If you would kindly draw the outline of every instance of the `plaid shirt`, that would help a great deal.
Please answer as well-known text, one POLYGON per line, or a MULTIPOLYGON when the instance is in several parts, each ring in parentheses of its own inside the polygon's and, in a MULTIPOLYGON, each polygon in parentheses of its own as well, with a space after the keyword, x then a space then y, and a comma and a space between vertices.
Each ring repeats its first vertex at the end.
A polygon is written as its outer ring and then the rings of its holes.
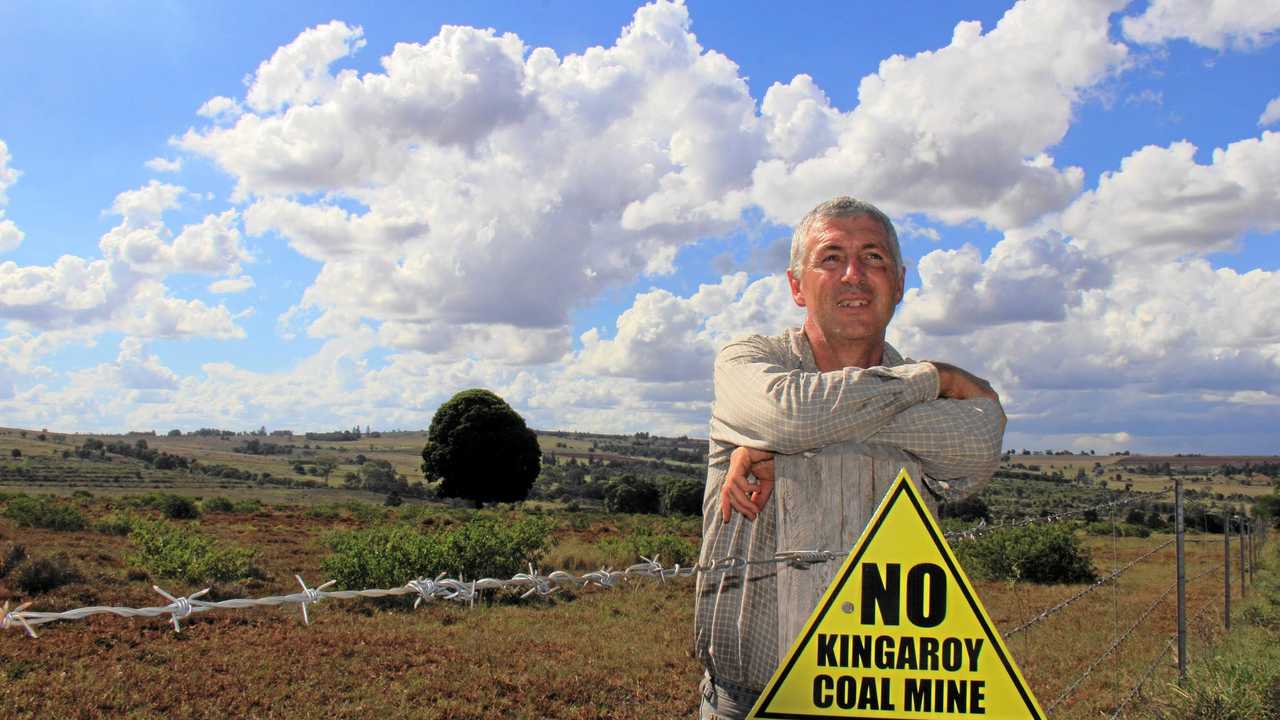
MULTIPOLYGON (((703 509, 703 540, 700 563, 735 555, 748 560, 771 558, 776 551, 776 503, 770 502, 753 522, 734 512, 727 524, 720 519, 720 492, 732 451, 741 445, 788 455, 850 441, 887 445, 909 452, 920 460, 932 491, 955 497, 980 489, 998 466, 1006 416, 994 401, 938 399, 939 376, 932 364, 911 362, 886 343, 881 367, 819 372, 804 330, 796 327, 777 337, 750 336, 728 344, 717 356, 714 371, 715 398, 710 426, 710 455, 703 509)), ((696 585, 695 642, 699 659, 717 683, 760 690, 778 666, 776 565, 764 564, 722 574, 700 574, 696 585)))

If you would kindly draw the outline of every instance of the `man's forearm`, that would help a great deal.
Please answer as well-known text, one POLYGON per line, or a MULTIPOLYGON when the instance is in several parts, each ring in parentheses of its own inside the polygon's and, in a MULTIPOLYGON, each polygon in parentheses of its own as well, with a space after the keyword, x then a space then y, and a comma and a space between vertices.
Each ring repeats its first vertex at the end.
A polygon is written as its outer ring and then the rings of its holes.
POLYGON ((747 343, 728 346, 717 359, 715 375, 716 402, 713 411, 713 439, 730 444, 790 454, 841 442, 868 440, 906 409, 937 397, 938 383, 937 369, 927 363, 913 363, 891 368, 848 369, 825 373, 790 370, 769 362, 769 358, 747 343))
POLYGON ((950 481, 953 488, 965 493, 975 491, 989 479, 999 465, 1006 418, 1000 403, 987 399, 963 400, 940 399, 914 406, 900 413, 867 441, 885 444, 905 450, 920 459, 925 472, 933 478, 950 481))

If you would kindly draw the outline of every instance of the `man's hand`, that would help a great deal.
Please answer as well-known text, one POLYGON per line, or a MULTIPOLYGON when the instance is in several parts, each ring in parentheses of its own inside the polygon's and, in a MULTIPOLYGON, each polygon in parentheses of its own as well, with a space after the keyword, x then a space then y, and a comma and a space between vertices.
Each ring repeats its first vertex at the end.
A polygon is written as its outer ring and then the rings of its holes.
POLYGON ((983 398, 989 399, 999 403, 1000 399, 998 395, 987 381, 951 364, 935 361, 929 361, 937 370, 939 375, 939 397, 960 400, 983 398))
POLYGON ((722 520, 727 523, 730 518, 732 510, 736 510, 752 521, 764 507, 773 491, 774 481, 773 453, 744 447, 739 447, 731 453, 729 469, 722 485, 720 501, 722 520))

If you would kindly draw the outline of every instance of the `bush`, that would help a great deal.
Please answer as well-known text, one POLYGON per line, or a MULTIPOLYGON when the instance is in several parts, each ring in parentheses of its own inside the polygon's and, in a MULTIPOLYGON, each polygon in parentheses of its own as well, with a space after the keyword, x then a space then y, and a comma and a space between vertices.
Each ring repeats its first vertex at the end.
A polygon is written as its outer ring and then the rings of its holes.
POLYGON ((164 516, 173 519, 193 519, 199 516, 199 510, 195 504, 190 498, 166 493, 158 493, 154 492, 131 498, 127 502, 134 507, 155 509, 160 511, 164 516))
POLYGON ((939 508, 939 518, 955 518, 968 523, 973 523, 983 520, 990 522, 991 514, 988 504, 981 498, 975 494, 956 501, 942 503, 939 508))
POLYGON ((237 513, 249 514, 259 512, 262 508, 262 503, 256 499, 249 498, 234 502, 231 510, 237 513))
POLYGON ((58 555, 51 558, 36 559, 20 564, 13 574, 15 584, 25 595, 35 595, 45 593, 67 584, 82 581, 82 576, 65 555, 58 555))
POLYGON ((1043 524, 997 529, 969 541, 958 543, 955 548, 956 554, 970 575, 996 580, 1010 580, 1043 583, 1073 583, 1092 582, 1097 579, 1089 550, 1082 544, 1069 527, 1062 525, 1043 524))
POLYGON ((478 579, 484 577, 506 579, 539 561, 549 544, 550 523, 543 519, 531 517, 512 522, 489 519, 479 519, 445 530, 427 533, 403 524, 377 526, 363 530, 335 532, 326 539, 332 553, 324 559, 322 566, 327 576, 338 580, 340 586, 351 589, 375 587, 393 588, 419 577, 433 577, 443 572, 454 578, 478 579))
POLYGON ((86 522, 84 517, 78 509, 58 502, 52 497, 35 497, 19 495, 8 500, 3 514, 21 527, 32 527, 63 531, 78 531, 84 529, 86 522))
POLYGON ((20 544, 13 544, 6 549, 3 559, 0 562, 0 578, 6 577, 22 563, 27 557, 26 551, 24 546, 20 544))
POLYGON ((688 565, 697 560, 699 549, 695 543, 687 539, 669 534, 655 534, 645 530, 640 530, 620 539, 607 538, 597 542, 597 547, 612 561, 628 565, 641 562, 642 557, 657 561, 665 567, 669 567, 675 564, 688 565))
POLYGON ((1088 534, 1096 536, 1109 536, 1116 535, 1120 537, 1132 537, 1145 538, 1151 536, 1152 530, 1144 525, 1137 525, 1126 523, 1114 523, 1101 521, 1087 524, 1084 529, 1088 534))
POLYGON ((662 513, 668 515, 680 515, 701 516, 705 489, 705 482, 689 478, 673 478, 667 479, 662 488, 660 502, 662 513))
POLYGON ((129 534, 137 521, 136 516, 131 513, 120 511, 115 511, 100 518, 92 525, 95 531, 103 534, 124 536, 129 534))
POLYGON ((234 580, 253 576, 256 571, 252 564, 253 550, 223 544, 190 528, 180 527, 166 521, 139 521, 134 525, 129 535, 130 541, 138 551, 130 560, 157 575, 177 578, 190 582, 234 580))
POLYGON ((232 512, 234 509, 234 505, 230 499, 222 496, 217 496, 201 502, 201 510, 205 512, 232 512))
POLYGON ((657 513, 659 509, 659 492, 656 484, 650 480, 629 475, 623 475, 606 483, 604 494, 606 511, 618 513, 657 513))

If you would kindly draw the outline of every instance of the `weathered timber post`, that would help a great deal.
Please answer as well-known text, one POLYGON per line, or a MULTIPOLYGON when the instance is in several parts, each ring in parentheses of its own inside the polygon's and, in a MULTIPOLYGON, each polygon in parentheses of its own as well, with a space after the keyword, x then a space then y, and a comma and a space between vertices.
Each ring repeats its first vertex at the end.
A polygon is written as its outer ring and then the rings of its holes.
POLYGON ((1186 580, 1184 546, 1184 523, 1183 488, 1181 476, 1175 479, 1175 526, 1176 548, 1177 602, 1177 632, 1179 680, 1185 682, 1187 670, 1186 580))
POLYGON ((1241 515, 1240 520, 1239 550, 1240 570, 1241 598, 1245 598, 1247 585, 1246 580, 1247 567, 1245 553, 1245 548, 1247 533, 1245 519, 1241 515))
POLYGON ((1228 631, 1230 627, 1231 581, 1231 567, 1230 546, 1231 524, 1231 516, 1224 513, 1224 626, 1228 631))
MULTIPOLYGON (((937 514, 936 502, 923 485, 923 475, 919 462, 905 452, 890 447, 849 442, 802 454, 775 457, 775 483, 774 499, 777 503, 777 551, 824 550, 841 553, 848 552, 861 534, 884 495, 904 467, 924 497, 931 513, 937 514)), ((777 579, 779 620, 778 631, 779 659, 785 656, 840 567, 840 561, 804 565, 780 564, 777 579)))

